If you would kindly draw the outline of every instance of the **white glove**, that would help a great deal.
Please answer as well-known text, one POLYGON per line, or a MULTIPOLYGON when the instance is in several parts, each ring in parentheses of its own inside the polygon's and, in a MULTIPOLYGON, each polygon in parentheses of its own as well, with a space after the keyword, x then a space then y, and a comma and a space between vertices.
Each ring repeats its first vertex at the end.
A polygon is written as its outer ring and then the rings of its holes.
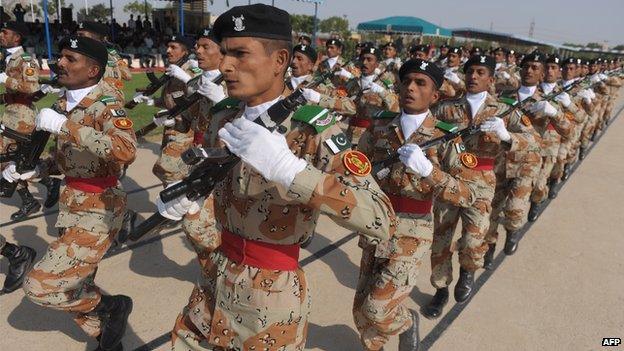
POLYGON ((251 166, 267 180, 276 182, 288 189, 292 183, 296 175, 304 169, 307 165, 306 161, 295 156, 290 149, 284 136, 277 133, 273 133, 261 126, 248 120, 243 116, 226 125, 218 131, 218 135, 226 145, 230 151, 240 157, 243 161, 251 166))
POLYGON ((582 89, 584 90, 580 90, 577 94, 579 97, 583 98, 586 104, 591 104, 592 99, 592 95, 591 91, 587 89, 582 89))
POLYGON ((59 134, 63 125, 67 120, 66 116, 55 111, 49 108, 43 108, 38 114, 35 119, 36 128, 39 130, 47 131, 54 134, 59 134))
POLYGON ((375 83, 371 83, 369 86, 370 91, 371 91, 374 93, 380 94, 384 92, 386 90, 382 85, 375 83))
POLYGON ((564 92, 560 94, 556 96, 555 96, 554 100, 559 102, 560 103, 565 107, 569 107, 572 102, 570 97, 568 93, 564 92))
POLYGON ((596 95, 594 91, 592 90, 594 89, 588 89, 588 90, 590 94, 590 96, 592 100, 596 98, 596 95))
MULTIPOLYGON (((157 126, 172 127, 176 124, 174 118, 167 118, 167 116, 158 117, 154 116, 156 117, 153 117, 153 121, 157 126)), ((156 115, 158 115, 164 112, 165 112, 169 111, 165 109, 158 111, 156 115)))
POLYGON ((601 81, 602 80, 599 74, 595 74, 591 77, 590 78, 590 83, 595 84, 601 81))
POLYGON ((162 216, 175 221, 181 220, 183 216, 187 213, 191 215, 195 214, 200 211, 202 204, 203 206, 204 198, 201 198, 195 201, 192 201, 187 198, 186 195, 184 195, 166 203, 163 203, 159 195, 157 198, 156 203, 159 212, 162 216))
POLYGON ((199 87, 197 91, 200 94, 204 96, 213 102, 218 103, 226 97, 223 87, 214 83, 210 81, 204 82, 202 77, 202 83, 199 87))
POLYGON ((603 73, 600 73, 599 76, 601 80, 605 80, 608 79, 608 76, 603 73))
POLYGON ((349 79, 353 78, 354 77, 352 73, 343 68, 342 68, 334 74, 344 78, 349 79))
POLYGON ((58 88, 56 88, 48 84, 42 84, 40 87, 40 91, 44 93, 45 94, 53 93, 57 93, 57 94, 62 90, 58 88))
POLYGON ((6 81, 8 77, 6 73, 5 72, 1 72, 3 73, 0 73, 0 84, 4 84, 6 81))
POLYGON ((165 74, 180 80, 186 84, 192 77, 181 68, 179 66, 172 64, 170 64, 167 68, 165 74))
POLYGON ((504 71, 503 70, 500 74, 500 75, 504 80, 508 80, 512 77, 511 76, 508 72, 504 71))
POLYGON ((536 115, 544 115, 550 117, 554 117, 557 113, 557 109, 553 106, 547 101, 540 101, 531 105, 528 109, 530 112, 536 115))
POLYGON ((199 67, 198 65, 198 61, 194 59, 189 59, 188 62, 190 67, 194 68, 198 68, 199 67))
POLYGON ((304 88, 303 91, 303 95, 306 100, 313 103, 318 103, 320 102, 321 94, 318 92, 312 89, 304 88))
POLYGON ((33 170, 22 173, 18 173, 16 170, 16 166, 14 162, 10 161, 2 172, 2 177, 9 182, 12 183, 22 180, 26 180, 36 176, 39 172, 37 167, 33 170))
POLYGON ((483 132, 490 132, 495 133, 498 138, 502 141, 509 141, 511 138, 511 136, 507 130, 504 122, 501 118, 497 117, 492 117, 483 122, 480 126, 480 130, 483 132))
POLYGON ((417 174, 422 177, 426 177, 430 175, 433 169, 433 165, 427 158, 419 146, 415 144, 406 144, 397 150, 399 154, 399 158, 404 165, 409 168, 417 174))
POLYGON ((457 74, 458 73, 456 73, 452 71, 448 71, 444 74, 444 78, 456 84, 460 83, 461 80, 457 74))
POLYGON ((154 100, 151 98, 143 95, 142 93, 138 92, 134 94, 133 99, 136 103, 144 103, 148 105, 148 106, 152 106, 154 104, 154 100))

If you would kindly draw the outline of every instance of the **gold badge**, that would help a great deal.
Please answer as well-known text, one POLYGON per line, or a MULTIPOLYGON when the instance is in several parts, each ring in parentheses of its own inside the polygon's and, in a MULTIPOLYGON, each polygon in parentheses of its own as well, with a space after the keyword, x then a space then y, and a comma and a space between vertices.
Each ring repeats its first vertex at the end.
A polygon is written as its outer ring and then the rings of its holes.
POLYGON ((468 168, 474 168, 476 167, 478 163, 477 158, 474 154, 466 152, 465 152, 460 155, 460 159, 462 163, 462 164, 468 168))
POLYGON ((113 124, 116 128, 124 130, 130 129, 133 127, 133 123, 130 119, 126 118, 118 118, 113 121, 113 124))
POLYGON ((33 76, 35 74, 35 70, 31 68, 27 68, 25 71, 25 74, 28 76, 33 76))
POLYGON ((525 115, 524 114, 521 118, 522 123, 526 126, 529 127, 532 125, 531 121, 529 117, 525 115))
POLYGON ((366 155, 359 151, 352 150, 345 153, 343 157, 343 162, 345 166, 349 171, 355 175, 360 176, 365 176, 369 174, 372 169, 372 165, 366 155))
POLYGON ((575 119, 575 118, 574 114, 568 111, 567 110, 564 114, 566 118, 570 121, 574 121, 575 119))

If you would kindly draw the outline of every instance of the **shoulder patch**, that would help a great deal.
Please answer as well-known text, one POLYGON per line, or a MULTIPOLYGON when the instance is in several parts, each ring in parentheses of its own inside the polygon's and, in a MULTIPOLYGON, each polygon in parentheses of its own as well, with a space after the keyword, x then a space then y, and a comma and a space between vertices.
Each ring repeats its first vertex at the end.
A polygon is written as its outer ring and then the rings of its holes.
POLYGON ((352 147, 351 144, 345 134, 341 132, 341 133, 332 136, 323 142, 329 147, 333 154, 337 154, 352 147))
POLYGON ((216 113, 227 109, 231 109, 237 107, 240 103, 240 101, 234 98, 228 97, 215 104, 211 109, 211 113, 216 113))
POLYGON ((116 62, 113 60, 108 60, 107 62, 107 66, 110 67, 114 67, 116 66, 116 62))
POLYGON ((308 124, 316 130, 317 134, 322 132, 331 126, 336 122, 334 114, 329 113, 328 109, 315 105, 305 105, 301 107, 293 114, 292 119, 308 124))
POLYGON ((130 119, 123 117, 125 118, 115 118, 117 119, 113 120, 113 124, 116 128, 124 130, 130 129, 133 127, 133 123, 130 119))
POLYGON ((505 104, 510 106, 514 106, 518 103, 516 99, 511 97, 508 97, 502 96, 498 98, 498 101, 505 104))
POLYGON ((23 60, 28 61, 32 60, 32 56, 28 53, 23 53, 21 56, 23 60))
POLYGON ((111 115, 115 117, 123 117, 127 116, 127 115, 125 110, 120 108, 121 109, 111 109, 111 115))
POLYGON ((108 53, 112 55, 116 55, 117 53, 116 49, 112 48, 108 48, 108 53))
POLYGON ((439 129, 448 133, 452 133, 458 130, 458 127, 455 125, 454 124, 441 121, 437 121, 437 122, 435 127, 439 129))
POLYGON ((371 117, 374 119, 385 119, 394 118, 400 115, 400 112, 395 112, 384 110, 383 110, 376 113, 371 117))
POLYGON ((201 74, 203 71, 198 67, 193 67, 190 69, 193 73, 197 74, 201 74))
POLYGON ((118 103, 117 99, 115 97, 109 96, 103 95, 105 96, 99 97, 101 98, 97 100, 100 101, 107 105, 109 104, 118 103))

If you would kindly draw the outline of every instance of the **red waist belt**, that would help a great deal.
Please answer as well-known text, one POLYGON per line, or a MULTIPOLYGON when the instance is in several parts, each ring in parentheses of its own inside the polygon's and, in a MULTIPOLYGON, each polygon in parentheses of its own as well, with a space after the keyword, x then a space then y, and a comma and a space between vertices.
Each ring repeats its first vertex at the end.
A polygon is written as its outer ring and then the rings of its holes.
POLYGON ((556 130, 553 124, 552 123, 548 123, 547 128, 547 130, 556 130))
POLYGON ((246 239, 234 234, 227 230, 223 230, 221 244, 219 248, 223 254, 233 261, 258 268, 285 271, 293 271, 297 269, 300 249, 299 245, 281 245, 266 243, 258 241, 246 239))
POLYGON ((351 126, 359 127, 364 128, 368 128, 372 125, 372 120, 355 116, 351 116, 349 122, 351 126))
POLYGON ((31 96, 29 95, 17 93, 5 93, 3 97, 6 105, 13 104, 20 104, 28 106, 31 106, 33 102, 31 96))
POLYGON ((398 213, 424 214, 428 214, 431 212, 432 204, 432 200, 418 200, 400 196, 387 194, 389 198, 394 209, 398 213))
POLYGON ((495 162, 495 158, 484 158, 478 157, 477 160, 477 165, 473 168, 474 170, 487 171, 493 170, 495 162))
POLYGON ((197 132, 197 130, 194 134, 193 143, 197 145, 202 145, 204 140, 204 133, 202 132, 197 132))
POLYGON ((104 192, 108 188, 116 186, 118 182, 118 178, 116 176, 88 178, 68 177, 66 175, 65 179, 66 185, 74 189, 80 190, 85 192, 100 193, 104 192))

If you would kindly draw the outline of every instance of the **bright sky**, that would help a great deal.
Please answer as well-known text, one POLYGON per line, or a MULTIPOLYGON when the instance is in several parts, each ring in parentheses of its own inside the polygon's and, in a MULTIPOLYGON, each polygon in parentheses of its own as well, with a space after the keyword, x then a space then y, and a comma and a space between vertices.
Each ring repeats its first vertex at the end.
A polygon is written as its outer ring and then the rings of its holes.
MULTIPOLYGON (((326 0, 319 7, 319 18, 347 15, 350 25, 355 28, 359 22, 397 15, 419 17, 447 28, 472 27, 528 36, 530 24, 535 21, 534 38, 556 43, 570 42, 581 43, 607 41, 609 46, 624 44, 624 22, 621 17, 624 12, 624 0, 475 0, 471 1, 459 0, 436 0, 432 1, 412 0, 326 0)), ((314 15, 314 4, 290 0, 275 0, 275 5, 292 13, 314 15)), ((131 0, 113 0, 118 21, 125 21, 129 17, 121 11, 123 6, 131 0)), ((214 0, 214 4, 209 6, 208 10, 218 14, 228 9, 225 0, 214 0)), ((85 0, 66 0, 78 8, 84 7, 85 0)), ((247 4, 249 0, 229 0, 230 6, 247 4)), ((163 7, 165 2, 157 0, 148 0, 156 7, 163 7)), ((108 1, 87 0, 90 6, 97 3, 104 3, 108 6, 108 1)), ((262 2, 271 5, 271 0, 252 1, 252 3, 262 2)))

